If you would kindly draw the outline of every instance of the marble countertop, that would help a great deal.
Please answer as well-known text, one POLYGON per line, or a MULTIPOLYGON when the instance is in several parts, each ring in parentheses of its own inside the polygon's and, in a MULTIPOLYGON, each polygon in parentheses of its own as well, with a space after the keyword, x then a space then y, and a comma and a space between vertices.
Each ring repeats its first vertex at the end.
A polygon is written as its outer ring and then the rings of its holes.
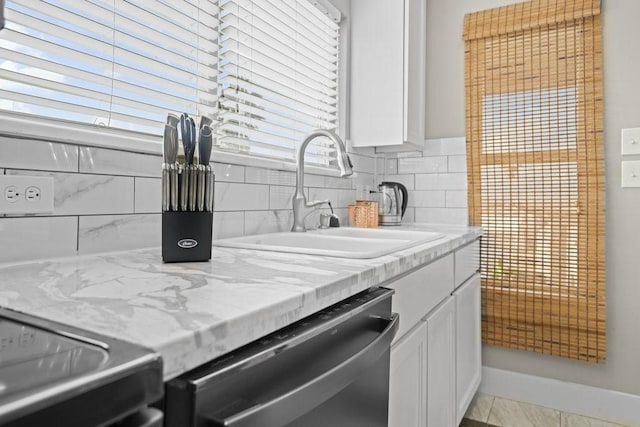
POLYGON ((158 248, 41 261, 29 263, 0 265, 0 306, 74 326, 148 347, 160 353, 164 361, 164 375, 167 380, 359 292, 442 256, 480 236, 481 229, 473 227, 414 225, 401 228, 443 232, 445 238, 374 259, 350 259, 213 247, 211 262, 164 264, 158 248))

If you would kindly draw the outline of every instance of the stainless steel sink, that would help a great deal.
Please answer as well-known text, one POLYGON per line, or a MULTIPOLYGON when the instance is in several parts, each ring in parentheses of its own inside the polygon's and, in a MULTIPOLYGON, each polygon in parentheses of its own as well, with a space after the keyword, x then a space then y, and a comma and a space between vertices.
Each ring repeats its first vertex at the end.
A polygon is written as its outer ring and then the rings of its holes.
POLYGON ((377 257, 442 238, 442 234, 433 232, 375 229, 367 229, 343 227, 311 231, 303 233, 280 232, 239 237, 214 241, 214 246, 316 255, 350 258, 364 259, 377 257))

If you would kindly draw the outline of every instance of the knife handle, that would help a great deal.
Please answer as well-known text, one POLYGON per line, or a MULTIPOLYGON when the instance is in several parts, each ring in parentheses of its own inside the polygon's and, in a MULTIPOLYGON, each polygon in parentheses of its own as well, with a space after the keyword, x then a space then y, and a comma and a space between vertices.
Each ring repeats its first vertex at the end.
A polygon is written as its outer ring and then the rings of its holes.
POLYGON ((197 199, 196 201, 197 189, 197 176, 198 172, 197 169, 197 165, 189 165, 189 211, 196 211, 197 199))
POLYGON ((179 171, 181 176, 180 195, 180 207, 181 211, 188 211, 188 204, 189 182, 189 170, 188 165, 180 165, 180 169, 179 171))
POLYGON ((205 197, 205 210, 209 212, 213 212, 214 193, 215 185, 215 175, 213 169, 210 165, 206 165, 206 177, 205 182, 206 180, 205 188, 206 186, 205 197))
POLYGON ((169 164, 163 162, 162 169, 162 211, 165 212, 170 210, 170 183, 169 164))
POLYGON ((170 165, 170 171, 169 169, 170 176, 170 206, 172 211, 179 211, 178 198, 178 165, 174 163, 170 165))

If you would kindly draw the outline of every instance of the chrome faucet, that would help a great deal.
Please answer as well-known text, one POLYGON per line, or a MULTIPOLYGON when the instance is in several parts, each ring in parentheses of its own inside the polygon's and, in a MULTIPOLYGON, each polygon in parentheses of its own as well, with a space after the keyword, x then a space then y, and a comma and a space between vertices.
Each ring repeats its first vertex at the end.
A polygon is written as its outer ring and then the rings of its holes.
POLYGON ((317 129, 310 133, 301 144, 297 155, 296 188, 292 203, 293 205, 293 212, 294 222, 291 232, 305 232, 304 218, 306 217, 305 212, 309 209, 327 202, 327 200, 307 202, 304 192, 304 154, 307 147, 310 142, 317 137, 324 136, 332 140, 336 147, 338 156, 337 158, 342 178, 353 174, 351 162, 346 152, 345 144, 338 135, 329 130, 317 129))

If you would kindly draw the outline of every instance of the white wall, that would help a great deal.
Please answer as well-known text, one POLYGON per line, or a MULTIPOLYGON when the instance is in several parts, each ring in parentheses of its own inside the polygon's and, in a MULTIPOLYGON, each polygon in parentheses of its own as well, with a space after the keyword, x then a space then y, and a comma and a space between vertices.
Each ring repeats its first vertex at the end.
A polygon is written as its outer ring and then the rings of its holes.
MULTIPOLYGON (((640 127, 640 33, 638 22, 640 15, 640 0, 602 0, 604 32, 605 150, 606 200, 607 302, 608 358, 603 364, 594 365, 532 353, 485 346, 483 354, 485 365, 518 372, 568 381, 640 395, 640 189, 620 189, 620 130, 626 127, 640 127)), ((464 44, 461 36, 464 15, 470 12, 515 3, 511 0, 428 0, 427 67, 427 105, 426 114, 427 138, 455 137, 464 135, 464 44)), ((638 156, 629 159, 639 160, 638 156)))

